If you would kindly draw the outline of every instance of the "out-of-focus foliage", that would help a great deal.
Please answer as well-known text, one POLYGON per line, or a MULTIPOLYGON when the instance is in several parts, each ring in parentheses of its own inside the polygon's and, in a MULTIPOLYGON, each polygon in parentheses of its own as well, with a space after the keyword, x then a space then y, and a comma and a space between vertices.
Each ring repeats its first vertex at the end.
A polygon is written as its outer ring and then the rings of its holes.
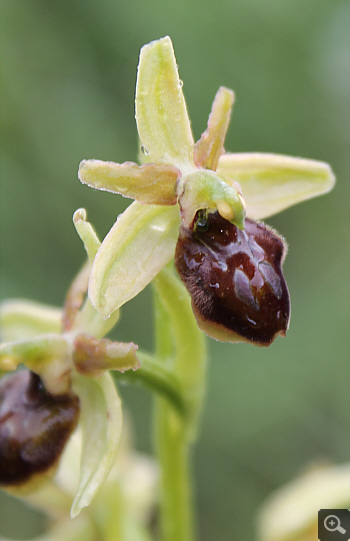
MULTIPOLYGON (((293 478, 309 462, 322 457, 338 463, 346 459, 349 446, 349 275, 349 93, 349 2, 342 0, 319 0, 284 2, 277 0, 236 0, 163 2, 159 0, 48 2, 44 0, 0 0, 1 12, 1 297, 28 297, 42 302, 60 305, 72 277, 85 257, 71 220, 75 208, 84 206, 102 238, 129 201, 79 185, 76 174, 80 159, 89 158, 118 161, 137 160, 137 147, 133 100, 139 49, 145 43, 169 33, 173 41, 195 137, 204 130, 213 98, 220 84, 234 89, 237 99, 231 127, 226 142, 226 150, 276 152, 328 161, 333 167, 339 183, 331 194, 296 207, 268 221, 285 236, 290 246, 284 269, 292 299, 291 326, 286 338, 263 350, 244 345, 210 343, 211 358, 206 405, 201 436, 195 454, 200 535, 202 541, 254 538, 254 513, 269 492, 293 478)), ((144 347, 152 348, 151 295, 147 290, 123 309, 117 339, 138 342, 144 347)), ((128 387, 123 390, 124 399, 134 415, 140 450, 150 450, 151 397, 140 389, 128 387)), ((1 501, 0 521, 3 534, 30 535, 25 513, 14 525, 10 511, 18 512, 14 502, 1 501)))
MULTIPOLYGON (((326 509, 347 510, 350 503, 350 463, 333 465, 320 464, 308 469, 285 486, 280 487, 267 498, 259 512, 258 521, 258 541, 315 541, 318 532, 319 511, 323 509, 325 519, 326 509)), ((324 527, 321 521, 320 526, 324 527)))

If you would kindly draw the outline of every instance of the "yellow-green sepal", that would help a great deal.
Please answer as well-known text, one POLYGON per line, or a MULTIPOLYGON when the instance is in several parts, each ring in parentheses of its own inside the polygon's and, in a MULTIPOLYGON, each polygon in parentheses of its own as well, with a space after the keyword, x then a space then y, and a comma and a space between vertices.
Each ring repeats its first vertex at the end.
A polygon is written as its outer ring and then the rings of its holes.
POLYGON ((62 309, 23 299, 10 299, 0 303, 0 340, 3 342, 9 342, 22 339, 22 340, 31 338, 41 334, 50 333, 60 333, 62 325, 62 309))
POLYGON ((136 118, 140 140, 144 150, 152 162, 174 163, 177 167, 186 164, 193 164, 193 147, 194 143, 186 106, 182 90, 182 83, 179 78, 177 66, 172 43, 170 38, 168 36, 152 42, 141 48, 138 70, 136 90, 136 118))
POLYGON ((180 220, 178 206, 170 207, 151 205, 143 205, 134 201, 118 219, 102 243, 94 259, 89 280, 89 297, 93 305, 103 318, 107 318, 117 309, 140 292, 173 257, 178 234, 180 220))
POLYGON ((73 381, 73 390, 79 397, 81 404, 80 422, 82 429, 82 450, 79 485, 71 510, 71 518, 76 517, 84 507, 88 506, 107 477, 116 459, 122 431, 122 415, 121 402, 112 378, 108 372, 101 376, 93 378, 87 378, 76 374, 73 381))

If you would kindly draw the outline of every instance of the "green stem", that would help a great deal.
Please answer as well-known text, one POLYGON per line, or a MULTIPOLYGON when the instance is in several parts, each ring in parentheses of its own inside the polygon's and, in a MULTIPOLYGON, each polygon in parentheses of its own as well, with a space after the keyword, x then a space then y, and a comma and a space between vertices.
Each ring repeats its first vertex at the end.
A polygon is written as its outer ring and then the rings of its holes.
POLYGON ((171 405, 162 398, 157 397, 155 402, 156 412, 155 420, 156 426, 155 434, 156 440, 156 449, 161 471, 161 532, 163 541, 192 541, 194 537, 193 503, 192 499, 191 478, 189 463, 189 447, 184 425, 181 419, 175 412, 171 405))
POLYGON ((181 416, 186 417, 188 414, 188 409, 185 403, 181 390, 179 381, 176 375, 159 361, 152 356, 139 350, 137 354, 141 362, 141 368, 135 371, 128 370, 123 373, 116 371, 111 371, 113 378, 119 382, 130 383, 139 385, 151 390, 165 397, 174 408, 178 411, 181 416))
POLYGON ((198 420, 203 398, 206 355, 204 335, 199 331, 192 312, 188 294, 171 269, 164 269, 154 280, 155 292, 156 356, 177 375, 188 410, 187 417, 180 416, 170 403, 159 397, 156 398, 155 434, 157 451, 161 473, 161 532, 163 541, 193 541, 195 536, 190 468, 189 464, 191 444, 197 431, 198 420))

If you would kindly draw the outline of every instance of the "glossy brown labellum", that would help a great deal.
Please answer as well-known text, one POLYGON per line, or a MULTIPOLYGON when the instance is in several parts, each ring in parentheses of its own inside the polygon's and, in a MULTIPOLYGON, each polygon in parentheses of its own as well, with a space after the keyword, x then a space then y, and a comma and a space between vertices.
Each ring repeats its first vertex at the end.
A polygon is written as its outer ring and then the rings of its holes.
POLYGON ((175 255, 175 266, 191 296, 193 310, 200 328, 210 336, 222 341, 246 341, 265 346, 271 344, 278 334, 284 335, 288 327, 290 306, 288 289, 281 268, 285 251, 285 246, 283 240, 263 224, 246 219, 244 232, 216 213, 207 214, 199 210, 191 228, 181 227, 175 255))
POLYGON ((55 465, 61 454, 68 438, 76 426, 80 410, 79 399, 73 394, 61 396, 52 396, 46 392, 40 378, 28 370, 23 370, 3 378, 0 382, 0 484, 11 486, 21 485, 37 474, 45 472, 55 465))

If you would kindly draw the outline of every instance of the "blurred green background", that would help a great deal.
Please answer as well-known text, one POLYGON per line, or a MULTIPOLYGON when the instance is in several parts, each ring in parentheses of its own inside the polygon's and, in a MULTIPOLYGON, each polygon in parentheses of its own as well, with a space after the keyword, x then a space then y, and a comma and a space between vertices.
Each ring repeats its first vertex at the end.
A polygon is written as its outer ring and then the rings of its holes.
MULTIPOLYGON (((137 160, 137 143, 134 116, 134 91, 139 50, 143 44, 169 33, 172 38, 196 139, 205 128, 213 97, 221 84, 236 91, 236 105, 225 148, 234 151, 261 151, 281 153, 329 161, 339 181, 332 194, 300 205, 270 219, 269 223, 287 238, 290 250, 284 266, 292 301, 291 325, 286 339, 280 339, 269 349, 209 342, 211 356, 206 403, 199 442, 194 452, 194 472, 197 482, 197 503, 201 541, 253 540, 255 533, 255 516, 261 502, 275 488, 289 481, 316 459, 340 462, 349 459, 349 382, 349 172, 349 3, 342 0, 263 0, 89 1, 1 0, 1 139, 1 298, 23 297, 61 306, 69 282, 84 259, 84 251, 71 222, 74 209, 83 207, 102 238, 129 201, 120 197, 91 190, 77 181, 77 167, 83 157, 118 161, 137 160)), ((132 340, 146 348, 152 348, 151 293, 148 289, 124 308, 117 335, 120 340, 132 340)), ((125 404, 133 413, 138 449, 151 452, 151 397, 146 391, 126 386, 122 390, 125 404)), ((7 499, 1 499, 0 532, 25 537, 37 528, 37 518, 7 499)))

